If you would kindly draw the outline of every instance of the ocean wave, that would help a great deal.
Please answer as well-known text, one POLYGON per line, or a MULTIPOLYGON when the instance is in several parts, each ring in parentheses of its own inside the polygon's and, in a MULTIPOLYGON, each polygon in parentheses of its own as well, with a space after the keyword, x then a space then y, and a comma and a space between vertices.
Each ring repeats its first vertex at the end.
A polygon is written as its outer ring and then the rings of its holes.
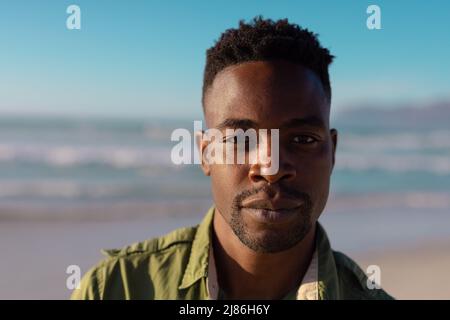
POLYGON ((380 133, 367 135, 350 133, 343 133, 339 138, 339 147, 346 150, 366 150, 370 149, 373 152, 388 151, 386 150, 407 151, 409 150, 416 151, 435 149, 442 151, 450 151, 450 131, 446 130, 434 130, 427 132, 405 132, 384 134, 380 133))
POLYGON ((346 152, 336 153, 336 169, 339 170, 364 171, 371 170, 378 170, 396 173, 419 172, 426 172, 438 175, 450 175, 450 156, 446 155, 407 155, 364 154, 364 150, 358 153, 346 152))
POLYGON ((128 195, 132 195, 135 188, 129 185, 118 185, 104 184, 90 185, 73 181, 42 180, 40 181, 5 181, 0 183, 0 198, 44 199, 48 199, 53 198, 70 200, 71 199, 93 199, 108 198, 128 195))
MULTIPOLYGON (((409 133, 358 135, 350 133, 340 135, 338 143, 336 169, 357 171, 372 170, 380 170, 388 172, 426 172, 438 175, 450 175, 450 131, 436 130, 426 133, 409 133)), ((68 168, 82 166, 97 165, 110 167, 114 169, 136 169, 143 170, 156 167, 163 168, 181 168, 171 163, 171 150, 175 143, 168 140, 166 145, 152 145, 144 143, 137 143, 133 144, 121 142, 111 143, 96 143, 94 137, 90 140, 84 140, 77 143, 56 143, 43 140, 37 136, 35 143, 29 142, 14 143, 0 142, 0 166, 4 163, 23 163, 27 165, 44 165, 57 168, 68 168)), ((161 138, 165 133, 158 128, 146 134, 161 138)))
POLYGON ((393 193, 381 192, 377 192, 357 194, 357 195, 349 193, 337 193, 334 191, 331 192, 329 200, 327 204, 327 208, 333 211, 361 210, 366 209, 404 208, 419 209, 450 209, 450 194, 447 192, 415 191, 391 192, 393 193))
POLYGON ((48 145, 24 145, 0 144, 0 161, 7 162, 36 163, 57 167, 69 167, 94 164, 107 165, 116 168, 137 168, 146 167, 150 165, 172 166, 170 155, 170 148, 166 147, 144 147, 112 146, 81 146, 59 145, 54 146, 48 145))

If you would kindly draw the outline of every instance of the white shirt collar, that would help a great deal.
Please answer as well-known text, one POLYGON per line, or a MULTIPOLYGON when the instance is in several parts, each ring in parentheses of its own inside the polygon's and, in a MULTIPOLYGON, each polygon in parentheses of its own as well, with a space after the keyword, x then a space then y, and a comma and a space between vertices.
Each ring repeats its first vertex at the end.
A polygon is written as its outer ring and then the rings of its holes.
MULTIPOLYGON (((318 300, 318 252, 316 248, 308 268, 297 291, 297 300, 318 300)), ((219 292, 219 288, 218 284, 217 273, 214 256, 212 243, 211 243, 209 252, 208 275, 206 280, 207 284, 208 295, 210 300, 217 300, 219 292)))

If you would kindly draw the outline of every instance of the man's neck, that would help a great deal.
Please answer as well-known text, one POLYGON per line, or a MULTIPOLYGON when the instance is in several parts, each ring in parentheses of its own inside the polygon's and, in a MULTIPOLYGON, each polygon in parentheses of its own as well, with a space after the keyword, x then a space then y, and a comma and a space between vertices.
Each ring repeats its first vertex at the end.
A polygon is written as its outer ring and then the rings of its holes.
POLYGON ((220 288, 224 291, 227 299, 281 299, 289 292, 299 286, 309 266, 315 247, 315 223, 302 241, 290 249, 276 253, 258 253, 245 246, 234 233, 221 214, 216 209, 213 222, 213 248, 217 269, 217 275, 220 288))

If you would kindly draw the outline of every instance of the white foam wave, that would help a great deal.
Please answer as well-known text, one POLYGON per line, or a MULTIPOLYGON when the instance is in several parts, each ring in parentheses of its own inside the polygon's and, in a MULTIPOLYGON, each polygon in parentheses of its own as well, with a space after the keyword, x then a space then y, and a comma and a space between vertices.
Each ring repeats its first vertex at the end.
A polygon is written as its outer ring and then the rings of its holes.
POLYGON ((50 166, 65 167, 94 164, 107 165, 117 168, 137 168, 158 165, 168 166, 172 165, 170 158, 170 148, 160 147, 141 147, 119 146, 86 146, 64 145, 29 145, 0 144, 0 161, 10 161, 32 163, 43 163, 50 166))
POLYGON ((381 170, 391 172, 405 173, 408 172, 426 172, 438 175, 450 175, 450 156, 444 155, 391 155, 381 154, 377 155, 360 153, 358 154, 346 152, 336 154, 336 169, 340 169, 357 171, 374 170, 381 170))
POLYGON ((435 149, 442 151, 450 151, 450 131, 446 130, 437 130, 423 133, 415 132, 390 133, 386 134, 380 133, 368 135, 356 134, 342 134, 339 140, 340 146, 343 149, 348 150, 355 149, 353 150, 369 149, 375 152, 390 150, 404 151, 409 150, 417 151, 435 149))
POLYGON ((132 186, 128 185, 118 185, 98 184, 90 185, 73 181, 66 180, 62 181, 54 180, 41 180, 39 181, 3 181, 0 185, 0 198, 34 198, 45 199, 49 198, 68 199, 74 199, 82 197, 92 199, 125 195, 128 193, 132 192, 132 186))

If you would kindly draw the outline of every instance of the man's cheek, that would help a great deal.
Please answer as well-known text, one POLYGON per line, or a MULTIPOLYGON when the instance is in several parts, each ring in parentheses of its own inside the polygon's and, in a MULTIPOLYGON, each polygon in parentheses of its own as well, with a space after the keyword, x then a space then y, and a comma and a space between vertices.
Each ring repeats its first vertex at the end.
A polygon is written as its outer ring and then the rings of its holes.
POLYGON ((323 179, 323 177, 329 176, 331 172, 332 168, 332 155, 331 150, 329 144, 323 144, 317 151, 314 156, 311 160, 309 164, 310 168, 309 172, 310 171, 314 173, 317 179, 323 179))
POLYGON ((227 165, 214 165, 212 168, 216 173, 219 178, 220 179, 225 182, 229 185, 236 187, 242 183, 248 181, 249 166, 242 164, 229 164, 227 165))
POLYGON ((304 190, 310 194, 314 199, 318 199, 329 187, 330 175, 329 170, 330 170, 327 159, 316 159, 316 160, 301 164, 297 168, 297 172, 296 181, 300 188, 300 189, 304 190))
POLYGON ((230 172, 221 166, 217 166, 212 167, 211 182, 212 180, 213 191, 215 195, 216 201, 231 202, 230 196, 228 194, 235 189, 234 175, 230 172))

